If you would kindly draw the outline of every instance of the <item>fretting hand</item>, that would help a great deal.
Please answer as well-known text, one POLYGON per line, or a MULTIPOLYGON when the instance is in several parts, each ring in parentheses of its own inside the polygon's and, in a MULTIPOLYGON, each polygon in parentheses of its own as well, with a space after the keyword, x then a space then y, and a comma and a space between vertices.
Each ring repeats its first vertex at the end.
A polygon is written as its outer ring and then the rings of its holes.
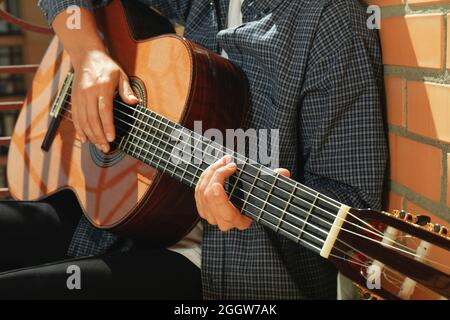
MULTIPOLYGON (((213 225, 217 225, 221 231, 228 231, 234 228, 241 230, 247 229, 252 225, 252 220, 241 213, 230 201, 224 187, 225 181, 235 173, 237 169, 237 165, 231 161, 231 157, 225 156, 205 170, 198 181, 195 191, 195 198, 198 212, 201 218, 205 219, 209 223, 213 225)), ((283 169, 276 169, 275 172, 288 177, 290 176, 289 170, 283 169)))

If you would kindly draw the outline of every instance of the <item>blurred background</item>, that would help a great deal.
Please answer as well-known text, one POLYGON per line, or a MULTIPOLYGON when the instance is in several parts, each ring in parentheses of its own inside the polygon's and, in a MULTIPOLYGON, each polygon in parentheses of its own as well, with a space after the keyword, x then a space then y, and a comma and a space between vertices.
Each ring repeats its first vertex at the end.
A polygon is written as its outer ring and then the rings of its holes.
MULTIPOLYGON (((15 26, 0 18, 0 67, 23 65, 31 65, 38 64, 43 56, 51 39, 51 36, 35 32, 27 31, 15 26)), ((15 104, 9 102, 23 101, 24 97, 33 77, 33 72, 28 72, 24 73, 19 70, 0 70, 0 137, 6 137, 11 135, 19 107, 15 104), (17 109, 15 110, 4 110, 6 109, 17 109)), ((41 11, 37 6, 37 0, 0 0, 0 8, 28 22, 43 26, 47 23, 41 11)), ((0 188, 6 188, 6 164, 7 146, 8 140, 4 139, 0 144, 0 188)))

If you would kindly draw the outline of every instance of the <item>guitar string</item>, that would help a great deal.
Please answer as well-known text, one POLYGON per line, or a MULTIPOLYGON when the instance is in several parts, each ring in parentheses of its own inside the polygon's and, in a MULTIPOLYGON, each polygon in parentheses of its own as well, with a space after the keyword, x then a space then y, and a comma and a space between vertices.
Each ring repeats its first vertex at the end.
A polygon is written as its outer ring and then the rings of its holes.
MULTIPOLYGON (((383 233, 361 219, 355 216, 350 212, 346 212, 361 222, 377 232, 377 234, 369 230, 351 222, 346 222, 357 227, 358 228, 375 235, 382 237, 384 237, 383 233)), ((149 115, 141 111, 137 108, 134 108, 117 100, 114 101, 124 106, 131 109, 131 110, 139 112, 141 114, 145 115, 148 119, 149 115)), ((136 118, 120 110, 117 110, 120 112, 133 119, 145 124, 145 126, 150 127, 151 131, 151 127, 148 123, 142 122, 143 119, 136 118)), ((410 248, 406 246, 405 246, 399 242, 394 240, 388 239, 391 243, 396 244, 397 246, 405 248, 406 250, 410 250, 410 248)), ((320 207, 313 205, 312 207, 320 210, 333 217, 334 218, 336 218, 336 216, 320 207)), ((167 125, 170 123, 165 123, 158 119, 152 118, 153 122, 158 121, 161 125, 161 123, 167 127, 171 128, 172 129, 177 129, 177 128, 170 126, 167 125)), ((364 236, 344 229, 344 231, 354 234, 358 236, 363 237, 371 241, 373 241, 373 239, 364 236)), ((403 250, 398 249, 397 247, 391 246, 391 247, 404 253, 411 254, 413 254, 409 252, 409 253, 403 250)), ((312 204, 303 199, 295 197, 296 199, 304 202, 308 204, 308 206, 312 204)), ((155 131, 157 131, 162 132, 164 136, 168 133, 154 127, 155 131)), ((283 189, 276 187, 275 188, 276 190, 280 190, 287 194, 289 194, 289 192, 288 192, 283 189)), ((137 127, 137 129, 147 134, 149 134, 143 130, 139 127, 137 127)), ((204 141, 197 139, 197 142, 201 142, 203 146, 204 141)), ((218 149, 214 147, 215 150, 223 152, 223 150, 218 149)), ((261 181, 265 183, 270 185, 269 183, 263 180, 259 179, 261 181)), ((313 216, 323 221, 325 220, 320 219, 320 218, 313 214, 313 216)), ((255 176, 245 173, 248 175, 252 177, 256 178, 255 176)), ((304 213, 305 211, 300 208, 297 207, 297 209, 302 210, 304 213)), ((346 220, 339 217, 337 217, 344 221, 346 220)), ((286 184, 288 184, 295 187, 296 186, 288 183, 286 184)), ((282 200, 284 200, 278 197, 274 195, 272 195, 282 200)), ((68 101, 64 101, 66 102, 70 104, 72 104, 68 101)), ((137 137, 138 139, 142 140, 141 138, 137 137)), ((126 122, 122 120, 122 122, 126 123, 126 122)), ((200 136, 200 138, 204 138, 202 137, 200 136)), ((264 203, 267 201, 263 201, 264 203)), ((151 112, 153 111, 148 110, 151 112)), ((249 182, 244 181, 247 183, 249 182)), ((308 192, 303 191, 306 193, 308 192)), ((311 195, 313 194, 308 193, 311 195)), ((326 223, 330 224, 329 222, 326 223)), ((156 112, 155 115, 157 115, 156 112)), ((200 148, 199 151, 201 151, 200 148)), ((138 107, 140 106, 139 104, 138 107)))
MULTIPOLYGON (((360 263, 356 263, 352 260, 347 258, 346 257, 348 253, 347 252, 340 249, 341 248, 333 247, 338 251, 344 254, 344 257, 339 256, 332 253, 329 255, 331 256, 338 259, 351 262, 356 264, 367 268, 368 267, 360 263)), ((296 238, 299 242, 303 243, 312 247, 318 251, 320 253, 320 249, 313 245, 312 245, 306 241, 304 241, 301 239, 296 238)), ((370 257, 366 254, 365 254, 345 243, 343 243, 343 244, 348 246, 354 250, 354 252, 357 252, 361 254, 366 257, 373 260, 373 258, 369 258, 370 257)), ((386 266, 385 266, 384 270, 388 270, 393 273, 397 272, 386 266)), ((281 229, 283 230, 282 231, 295 237, 295 235, 286 230, 281 229)), ((248 211, 249 214, 255 217, 257 217, 257 216, 248 211)), ((274 227, 276 226, 268 221, 267 222, 274 227)), ((296 229, 301 230, 295 226, 294 226, 290 225, 296 229)), ((422 287, 419 282, 417 284, 418 286, 422 287)), ((400 288, 398 285, 397 287, 394 283, 392 284, 398 288, 400 288)), ((71 121, 70 117, 65 119, 67 119, 71 121)), ((386 275, 386 279, 389 281, 388 277, 386 275)), ((361 275, 365 278, 365 276, 361 275)), ((254 204, 249 203, 252 205, 254 204)), ((362 260, 357 259, 360 261, 362 260)), ((165 161, 163 158, 162 159, 165 161)), ((243 210, 246 211, 248 210, 243 210)), ((336 239, 339 240, 341 239, 336 239)), ((269 213, 272 216, 271 214, 269 213)))
MULTIPOLYGON (((288 230, 281 228, 281 231, 289 235, 294 238, 300 243, 305 244, 311 247, 317 251, 317 253, 321 253, 321 249, 310 243, 305 239, 301 239, 295 234, 288 230)), ((354 262, 354 261, 345 257, 349 254, 345 251, 338 247, 334 247, 334 249, 342 253, 343 253, 344 257, 339 256, 332 253, 329 255, 331 256, 345 261, 354 262)), ((351 249, 363 255, 368 258, 370 258, 368 255, 356 249, 339 239, 337 239, 342 245, 347 246, 351 249)), ((316 239, 324 245, 325 241, 313 235, 306 231, 304 233, 316 239)), ((257 216, 245 208, 242 210, 254 217, 257 218, 257 216)), ((300 230, 302 229, 297 226, 293 225, 288 222, 285 223, 289 225, 295 229, 300 230)), ((72 119, 64 115, 62 117, 68 121, 72 121, 72 119)), ((274 227, 277 227, 269 221, 264 221, 274 227)), ((258 209, 261 209, 251 203, 247 203, 258 209)), ((265 212, 273 217, 278 218, 269 212, 265 212)), ((361 260, 358 260, 362 263, 359 263, 360 266, 364 266, 361 260)), ((326 233, 324 230, 319 229, 319 231, 326 233)), ((167 161, 161 157, 158 157, 164 161, 167 161)), ((175 172, 173 174, 179 177, 175 172)), ((69 112, 71 110, 65 110, 69 112)), ((237 197, 232 195, 230 196, 237 197)))
MULTIPOLYGON (((364 262, 359 259, 359 263, 351 259, 347 258, 348 252, 336 247, 333 248, 344 254, 344 257, 336 255, 332 253, 329 255, 335 258, 353 263, 366 268, 371 265, 368 262, 365 266, 364 262)), ((294 234, 287 230, 281 229, 284 232, 296 238, 299 242, 310 246, 316 250, 320 253, 320 249, 306 241, 307 240, 300 239, 294 234)), ((364 256, 370 260, 374 260, 373 258, 366 254, 356 249, 344 242, 339 239, 336 239, 344 245, 352 249, 354 252, 359 253, 364 256)), ((388 266, 384 266, 384 270, 389 270, 390 272, 400 274, 388 266)), ((258 217, 250 211, 244 209, 247 213, 254 217, 258 217)), ((301 229, 296 226, 289 224, 291 223, 286 223, 298 230, 301 229)), ((68 117, 63 117, 71 122, 72 120, 68 117)), ((266 222, 275 227, 277 227, 269 221, 266 222)), ((251 203, 248 203, 258 209, 260 209, 251 203)), ((323 240, 319 239, 317 240, 324 242, 323 240)), ((422 287, 420 283, 416 284, 422 287)), ((268 214, 274 217, 276 217, 269 213, 268 214)), ((304 232, 307 234, 309 232, 304 232)), ((165 159, 161 158, 165 161, 165 159)), ((388 280, 386 276, 387 281, 388 280)), ((399 286, 396 287, 399 288, 399 286)))
MULTIPOLYGON (((383 233, 371 225, 350 212, 349 211, 345 212, 364 225, 375 231, 375 233, 378 233, 378 236, 383 237, 383 233)), ((317 197, 314 193, 318 193, 307 186, 297 186, 288 181, 284 181, 286 184, 295 188, 296 187, 307 194, 312 196, 317 197), (306 191, 308 188, 311 192, 306 191)), ((151 116, 139 110, 138 108, 130 106, 114 98, 114 101, 125 107, 129 108, 130 110, 137 111, 141 114, 143 114, 147 119, 151 116)), ((331 202, 326 199, 327 198, 333 201, 334 200, 325 195, 321 195, 321 200, 337 208, 341 207, 331 202)), ((142 123, 142 120, 123 112, 120 112, 135 120, 142 123)), ((172 126, 168 126, 168 124, 165 124, 158 119, 153 119, 154 122, 156 120, 160 123, 169 127, 169 128, 176 129, 172 126)), ((329 215, 330 213, 320 207, 314 206, 313 206, 329 215)), ((197 134, 199 137, 196 138, 198 143, 199 139, 203 145, 203 137, 197 134)), ((275 187, 276 190, 282 190, 283 193, 290 194, 282 189, 275 187)), ((225 149, 229 154, 230 150, 234 154, 235 152, 221 146, 219 146, 225 149)), ((310 205, 312 204, 303 199, 300 199, 310 205)), ((224 150, 217 149, 215 146, 214 149, 222 152, 224 150)), ((362 229, 361 226, 351 223, 352 224, 362 229)), ((71 97, 71 93, 68 93, 68 96, 71 97)), ((247 163, 251 168, 252 164, 247 163)), ((71 104, 68 100, 64 101, 71 104)), ((144 124, 148 126, 148 124, 144 122, 144 124)), ((138 130, 143 131, 139 127, 138 130)), ((369 230, 366 229, 365 231, 369 232, 369 230)), ((191 132, 195 135, 197 133, 191 132)), ((268 183, 262 180, 266 184, 268 183)), ((156 115, 158 114, 152 112, 156 115)), ((371 233, 374 234, 374 232, 370 232, 371 233)), ((259 169, 254 167, 252 168, 259 169)), ((147 110, 152 111, 148 109, 147 110)))
MULTIPOLYGON (((354 218, 374 231, 379 233, 379 236, 384 236, 380 231, 355 215, 348 211, 345 213, 348 214, 354 218)), ((301 191, 301 188, 306 189, 302 191, 315 197, 313 193, 317 193, 316 191, 308 187, 303 185, 301 186, 297 186, 288 181, 283 181, 290 186, 299 188, 301 191), (307 189, 310 191, 305 191, 307 189)), ((149 115, 141 111, 137 108, 124 103, 121 101, 113 98, 113 101, 134 111, 138 111, 139 113, 144 115, 148 119, 149 115)), ((340 206, 335 204, 333 199, 323 194, 321 200, 337 208, 340 208, 340 206)), ((148 124, 142 120, 134 117, 131 117, 136 121, 143 123, 148 126, 148 124)), ((235 152, 227 148, 220 146, 222 148, 228 153, 235 153, 235 152)), ((157 114, 151 111, 151 110, 147 108, 145 109, 149 111, 157 115, 157 114)), ((68 92, 67 96, 71 97, 71 93, 68 92)), ((224 152, 219 149, 213 148, 221 152, 224 152)), ((65 100, 65 102, 71 104, 69 101, 65 100)), ((170 128, 177 129, 171 125, 170 128)), ((197 134, 197 135, 201 137, 197 139, 203 138, 202 136, 197 134)), ((253 168, 258 170, 258 168, 253 166, 253 168)), ((72 85, 68 86, 71 90, 72 85)), ((252 164, 250 163, 247 165, 252 166, 252 164)), ((326 211, 319 207, 322 210, 327 213, 326 211)), ((157 119, 160 123, 162 122, 157 119)), ((197 133, 193 132, 195 136, 195 134, 197 133)), ((282 191, 287 192, 282 189, 282 191)), ((167 126, 167 124, 163 124, 167 126)))
MULTIPOLYGON (((313 217, 314 217, 332 226, 333 224, 317 216, 312 213, 313 217)), ((307 213, 305 210, 299 207, 294 204, 289 205, 305 213, 307 213)), ((129 135, 130 135, 139 140, 144 141, 145 145, 149 143, 137 136, 129 133, 129 135)), ((372 232, 369 230, 365 229, 358 225, 350 222, 349 223, 368 232, 372 232)), ((339 218, 345 221, 345 220, 330 213, 326 211, 325 212, 330 215, 334 218, 339 218)), ((270 203, 266 203, 271 206, 278 210, 282 210, 270 203)), ((284 200, 275 195, 271 195, 274 197, 280 200, 284 201, 284 200)), ((305 202, 309 205, 311 204, 301 198, 297 199, 305 202)), ((257 197, 257 199, 263 202, 263 204, 267 202, 262 199, 257 197)), ((241 181, 245 183, 251 185, 251 183, 247 181, 243 180, 241 181)), ((168 132, 164 132, 155 128, 155 131, 159 131, 164 133, 165 135, 168 132)), ((142 149, 142 147, 133 143, 132 144, 141 149, 142 149)), ((265 191, 258 186, 256 184, 255 187, 263 191, 265 191)), ((303 220, 295 216, 293 216, 302 222, 304 222, 303 220)), ((238 188, 237 190, 244 191, 246 194, 247 192, 243 190, 238 188)), ((123 120, 119 119, 118 120, 123 122, 125 123, 123 120)), ((158 138, 156 138, 160 141, 164 141, 158 138)), ((248 174, 249 176, 254 177, 253 175, 248 174)), ((313 206, 316 208, 321 208, 319 207, 313 206)), ((355 234, 359 236, 359 234, 355 233, 355 234)), ((157 147, 155 148, 162 149, 158 147, 157 147)), ((201 159, 196 158, 200 161, 201 159)), ((118 128, 121 129, 124 131, 122 128, 118 128)), ((140 131, 140 128, 136 128, 139 129, 140 131)), ((287 214, 291 215, 290 213, 287 214)), ((152 139, 155 140, 155 138, 152 139)), ((178 150, 181 151, 183 150, 178 150)))
MULTIPOLYGON (((341 230, 343 230, 358 236, 377 243, 382 243, 375 240, 360 234, 341 228, 341 230)), ((390 242, 395 243, 399 246, 402 247, 402 246, 408 250, 410 250, 410 248, 405 246, 402 244, 394 240, 388 239, 390 242)), ((344 221, 346 220, 341 218, 340 218, 325 210, 319 207, 316 207, 335 218, 339 218, 344 221)), ((407 254, 414 255, 413 253, 405 251, 393 246, 390 246, 392 248, 407 254)), ((315 215, 313 215, 313 216, 330 225, 333 225, 327 221, 326 221, 315 215)), ((374 233, 369 230, 365 229, 358 225, 353 224, 364 231, 374 233)), ((167 132, 154 128, 156 130, 154 131, 159 131, 163 133, 163 134, 167 134, 167 132)), ((120 110, 117 110, 120 112, 130 117, 132 117, 130 115, 120 110)), ((137 136, 133 136, 146 143, 149 143, 137 136)), ((142 130, 142 129, 138 127, 137 129, 144 132, 144 133, 148 134, 149 133, 142 130)), ((277 209, 278 210, 282 210, 269 203, 266 203, 270 205, 271 205, 277 209)), ((298 207, 296 208, 306 213, 306 211, 298 207)), ((257 199, 261 200, 264 204, 265 203, 267 202, 259 198, 257 199)), ((298 199, 301 200, 309 204, 311 204, 300 198, 298 199)), ((126 122, 121 119, 117 119, 127 124, 126 122)), ((143 149, 138 145, 136 146, 140 149, 143 149)), ((244 180, 242 181, 250 184, 250 183, 244 180)), ((286 193, 289 193, 282 189, 279 190, 282 190, 286 193)), ((385 246, 389 246, 388 244, 384 243, 385 246)), ((66 101, 68 104, 72 104, 70 102, 66 101)), ((160 121, 161 124, 167 125, 162 122, 160 121)), ((264 183, 268 183, 263 180, 260 180, 266 182, 264 183)), ((282 201, 283 199, 278 198, 282 201)), ((257 185, 256 187, 260 189, 257 185)), ((197 159, 200 160, 201 162, 201 159, 197 159)), ((299 219, 298 217, 295 218, 299 219)), ((380 235, 383 236, 383 234, 380 235)), ((137 109, 132 109, 135 110, 137 109)))
MULTIPOLYGON (((372 229, 376 231, 376 232, 364 228, 359 225, 349 221, 347 222, 350 224, 365 231, 378 236, 383 237, 383 233, 369 224, 364 221, 353 215, 349 211, 345 212, 367 225, 372 229)), ((314 208, 318 209, 327 214, 332 216, 334 218, 338 217, 324 209, 313 204, 304 199, 294 196, 294 199, 304 202, 308 205, 310 205, 314 208)), ((115 109, 119 112, 135 120, 141 121, 141 120, 130 115, 118 109, 115 109)), ((157 121, 161 124, 165 125, 173 130, 178 128, 171 127, 166 124, 158 119, 152 119, 153 121, 157 121)), ((327 201, 323 197, 319 199, 326 203, 334 206, 339 209, 339 207, 327 201)), ((277 190, 281 190, 285 194, 289 195, 289 192, 285 190, 275 186, 274 189, 277 190)), ((160 132, 164 135, 167 135, 168 133, 159 129, 155 127, 154 130, 160 132)), ((316 195, 300 189, 302 191, 309 195, 316 197, 316 195)), ((140 131, 146 134, 149 132, 144 131, 139 127, 135 127, 140 131)), ((266 184, 270 184, 266 181, 259 179, 255 179, 266 184)), ((255 176, 247 173, 245 174, 253 178, 258 178, 255 176)), ((197 138, 195 142, 199 142, 203 143, 205 142, 197 138)), ((289 186, 297 187, 288 182, 284 181, 289 186)), ((137 136, 133 136, 143 141, 146 141, 141 138, 137 136)), ((128 125, 128 123, 120 119, 117 119, 124 123, 128 125)), ((214 146, 214 150, 217 151, 223 152, 215 147, 214 146)), ((284 201, 284 200, 280 198, 275 195, 271 195, 277 198, 284 201)), ((194 146, 194 150, 195 149, 199 151, 203 151, 201 150, 194 146)), ((69 101, 65 101, 66 103, 71 104, 69 101)), ((133 108, 132 110, 138 110, 133 108)), ((203 159, 197 159, 201 161, 203 159)), ((277 173, 276 176, 280 176, 277 173)), ((248 165, 251 166, 250 162, 248 165)), ((67 110, 66 108, 62 110, 67 110)), ((340 216, 339 218, 343 220, 340 216)), ((147 114, 144 115, 148 116, 147 114)))
MULTIPOLYGON (((374 239, 365 236, 346 229, 341 227, 339 229, 353 234, 357 236, 362 237, 370 241, 381 244, 381 243, 374 239)), ((326 233, 325 231, 311 224, 306 222, 302 219, 293 215, 288 212, 286 212, 288 215, 292 216, 303 223, 304 224, 308 224, 322 232, 326 233)), ((393 246, 389 246, 392 248, 401 251, 401 252, 415 256, 413 253, 403 250, 393 246)), ((320 220, 330 225, 331 226, 333 226, 333 224, 315 215, 313 215, 315 218, 320 220)), ((265 203, 267 202, 260 198, 250 194, 250 195, 264 203, 265 203)), ((269 205, 282 212, 284 212, 279 208, 278 208, 270 203, 267 203, 269 205)), ((137 136, 133 136, 135 137, 142 141, 146 144, 148 144, 149 143, 137 136)), ((142 147, 133 143, 132 144, 135 145, 134 152, 136 151, 136 147, 138 147, 138 149, 142 149, 142 147)), ((247 198, 249 197, 249 193, 244 190, 240 190, 247 194, 247 198)), ((301 208, 297 207, 297 209, 302 211, 306 213, 306 211, 301 208)), ((438 262, 434 262, 432 260, 428 261, 433 263, 440 264, 438 262)), ((244 180, 241 182, 244 182, 248 184, 252 184, 244 180)), ((262 209, 258 207, 252 204, 252 205, 258 209, 262 209)), ((336 218, 337 217, 332 214, 327 212, 329 214, 336 218)), ((410 248, 405 246, 403 246, 409 250, 410 250, 410 248)), ((272 216, 279 219, 279 218, 271 214, 271 216, 272 216)), ((119 120, 125 123, 122 119, 117 119, 119 120)), ((67 111, 72 112, 69 110, 65 109, 65 111, 67 111)), ((162 140, 158 138, 161 142, 165 140, 162 140)), ((163 152, 167 152, 166 150, 162 150, 163 152)), ((167 131, 162 133, 167 134, 167 131)), ((265 214, 266 213, 268 212, 264 210, 265 214)), ((364 231, 369 231, 370 233, 370 230, 366 230, 364 231)), ((392 240, 391 240, 391 242, 396 242, 392 240)), ((397 243, 398 244, 402 245, 403 244, 397 243)), ((357 226, 361 228, 360 226, 356 225, 357 226)), ((341 218, 341 219, 345 221, 345 220, 341 218)), ((160 149, 159 147, 156 148, 160 149)), ((155 130, 157 130, 156 127, 155 130)), ((139 129, 141 128, 136 128, 139 129)), ((200 160, 202 159, 197 159, 200 160)))

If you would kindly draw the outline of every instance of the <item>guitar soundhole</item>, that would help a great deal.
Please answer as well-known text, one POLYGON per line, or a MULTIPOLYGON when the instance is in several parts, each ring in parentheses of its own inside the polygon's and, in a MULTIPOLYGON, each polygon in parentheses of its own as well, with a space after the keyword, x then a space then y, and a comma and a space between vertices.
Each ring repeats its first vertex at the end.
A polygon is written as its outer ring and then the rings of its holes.
POLYGON ((116 164, 122 160, 124 158, 125 154, 121 151, 118 149, 114 149, 107 153, 106 154, 96 148, 95 145, 91 144, 89 145, 91 157, 95 164, 100 167, 105 168, 110 167, 116 164))
MULTIPOLYGON (((105 168, 113 166, 119 162, 125 157, 125 153, 120 150, 117 143, 112 143, 110 152, 106 153, 106 154, 96 148, 95 145, 91 144, 89 146, 91 157, 95 164, 100 167, 105 168)), ((130 84, 135 94, 139 99, 141 105, 147 105, 147 96, 144 84, 140 79, 134 77, 130 77, 130 84)), ((116 103, 120 104, 123 103, 118 93, 114 97, 116 103)))

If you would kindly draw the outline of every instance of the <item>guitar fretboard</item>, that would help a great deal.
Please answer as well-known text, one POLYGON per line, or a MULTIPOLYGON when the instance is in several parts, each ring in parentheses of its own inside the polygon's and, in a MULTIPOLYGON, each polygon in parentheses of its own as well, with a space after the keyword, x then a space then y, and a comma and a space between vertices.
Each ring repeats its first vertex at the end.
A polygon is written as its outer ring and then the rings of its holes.
POLYGON ((117 102, 115 108, 117 126, 123 128, 118 133, 118 147, 124 152, 192 187, 196 185, 200 176, 207 167, 227 154, 231 156, 237 164, 238 170, 226 183, 225 187, 231 202, 239 208, 246 215, 263 225, 297 242, 305 245, 309 248, 320 253, 334 223, 342 205, 338 202, 315 191, 293 180, 277 174, 271 170, 192 131, 155 113, 143 106, 135 106, 130 114, 130 107, 117 102))

